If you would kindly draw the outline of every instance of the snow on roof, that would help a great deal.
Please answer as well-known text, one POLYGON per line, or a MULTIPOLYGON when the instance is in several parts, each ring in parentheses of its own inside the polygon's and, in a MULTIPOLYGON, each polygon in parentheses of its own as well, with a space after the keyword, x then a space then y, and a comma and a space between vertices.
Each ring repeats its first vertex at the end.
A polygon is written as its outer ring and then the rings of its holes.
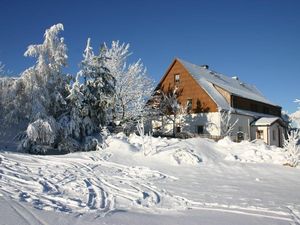
POLYGON ((270 125, 274 123, 276 121, 281 119, 278 117, 264 117, 260 118, 251 124, 257 126, 261 126, 270 125))
POLYGON ((247 84, 242 82, 238 79, 229 77, 211 70, 206 67, 193 64, 180 59, 178 59, 194 78, 205 90, 215 101, 219 107, 223 109, 227 109, 230 107, 228 102, 224 98, 213 86, 214 85, 218 86, 224 89, 234 95, 264 103, 271 105, 278 106, 271 102, 263 96, 259 90, 253 85, 247 84))

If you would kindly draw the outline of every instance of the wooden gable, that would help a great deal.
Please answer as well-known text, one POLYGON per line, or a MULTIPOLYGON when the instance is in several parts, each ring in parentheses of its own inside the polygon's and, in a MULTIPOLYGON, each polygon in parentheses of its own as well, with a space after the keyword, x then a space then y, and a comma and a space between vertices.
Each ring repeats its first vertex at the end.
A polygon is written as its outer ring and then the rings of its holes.
POLYGON ((176 85, 181 92, 178 100, 182 105, 186 105, 188 101, 192 100, 192 108, 191 112, 195 113, 208 112, 217 112, 218 110, 217 105, 211 97, 207 93, 189 73, 179 61, 175 59, 161 80, 156 90, 160 89, 166 93, 171 89, 173 89, 176 85), (179 81, 176 81, 176 77, 178 79, 179 74, 179 81))

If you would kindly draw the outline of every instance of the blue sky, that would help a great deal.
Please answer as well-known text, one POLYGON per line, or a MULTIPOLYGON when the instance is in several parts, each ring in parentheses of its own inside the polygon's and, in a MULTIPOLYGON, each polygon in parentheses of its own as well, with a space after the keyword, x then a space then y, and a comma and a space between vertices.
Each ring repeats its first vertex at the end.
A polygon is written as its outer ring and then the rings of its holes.
POLYGON ((69 63, 68 72, 76 73, 87 38, 91 36, 94 49, 97 50, 102 42, 109 42, 116 40, 130 43, 133 54, 131 60, 141 59, 147 67, 149 75, 158 81, 174 58, 178 57, 196 64, 208 64, 212 69, 230 76, 237 75, 243 81, 256 85, 266 97, 290 112, 296 111, 297 105, 292 101, 300 96, 300 1, 254 0, 228 0, 220 1, 182 0, 162 1, 158 0, 144 1, 140 0, 80 1, 30 1, 0 0, 0 60, 6 64, 6 68, 18 74, 34 63, 33 59, 22 57, 29 44, 41 43, 44 30, 52 25, 60 22, 64 24, 65 30, 62 34, 68 47, 69 63))

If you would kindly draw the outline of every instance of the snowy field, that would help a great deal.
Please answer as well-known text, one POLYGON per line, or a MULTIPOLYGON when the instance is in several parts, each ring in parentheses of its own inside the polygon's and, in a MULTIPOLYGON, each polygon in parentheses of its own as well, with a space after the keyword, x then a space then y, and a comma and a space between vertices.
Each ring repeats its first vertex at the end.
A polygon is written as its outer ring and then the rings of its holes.
POLYGON ((0 151, 0 225, 53 224, 57 225, 66 224, 126 224, 130 225, 151 224, 216 224, 220 225, 247 224, 300 224, 300 169, 283 166, 285 158, 280 148, 270 147, 258 142, 254 143, 245 142, 239 143, 233 143, 226 139, 217 143, 210 140, 197 138, 185 140, 154 138, 147 138, 143 140, 135 135, 128 138, 120 134, 107 139, 107 147, 103 150, 92 152, 85 152, 56 156, 37 156, 12 152, 0 151), (145 148, 141 147, 143 142, 147 144, 145 148))

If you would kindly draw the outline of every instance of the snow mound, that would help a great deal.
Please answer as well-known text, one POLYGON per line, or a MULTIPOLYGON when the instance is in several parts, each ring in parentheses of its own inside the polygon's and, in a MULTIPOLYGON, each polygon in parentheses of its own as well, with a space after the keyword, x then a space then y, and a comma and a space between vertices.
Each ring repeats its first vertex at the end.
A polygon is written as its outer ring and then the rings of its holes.
POLYGON ((137 135, 132 135, 129 137, 119 134, 111 138, 111 145, 110 149, 113 151, 119 150, 115 154, 127 154, 135 152, 134 153, 136 161, 146 162, 150 161, 179 166, 195 166, 203 164, 214 164, 224 161, 238 161, 243 163, 247 162, 254 163, 266 163, 279 164, 283 165, 286 161, 285 154, 281 148, 266 145, 263 141, 258 140, 253 142, 245 141, 238 143, 231 141, 230 138, 225 138, 217 142, 209 139, 201 138, 193 138, 184 140, 161 138, 154 138, 150 136, 146 136, 143 138, 137 135))
POLYGON ((225 154, 225 160, 233 161, 248 162, 254 163, 261 162, 267 163, 284 164, 286 161, 283 150, 280 148, 274 146, 270 146, 266 145, 263 141, 259 140, 253 141, 254 142, 244 141, 237 143, 232 141, 227 137, 217 142, 216 150, 217 149, 225 154))
POLYGON ((173 152, 173 157, 178 164, 191 165, 196 165, 202 162, 202 159, 200 157, 193 153, 185 149, 178 149, 174 154, 173 152))
MULTIPOLYGON (((203 161, 200 156, 195 153, 193 149, 189 146, 185 142, 178 139, 156 138, 149 136, 145 136, 144 139, 142 137, 135 135, 131 135, 128 139, 128 144, 132 145, 137 148, 139 153, 144 156, 144 160, 152 160, 163 161, 164 163, 168 163, 174 165, 197 165, 203 161)), ((124 147, 124 149, 128 149, 128 147, 124 147)))

